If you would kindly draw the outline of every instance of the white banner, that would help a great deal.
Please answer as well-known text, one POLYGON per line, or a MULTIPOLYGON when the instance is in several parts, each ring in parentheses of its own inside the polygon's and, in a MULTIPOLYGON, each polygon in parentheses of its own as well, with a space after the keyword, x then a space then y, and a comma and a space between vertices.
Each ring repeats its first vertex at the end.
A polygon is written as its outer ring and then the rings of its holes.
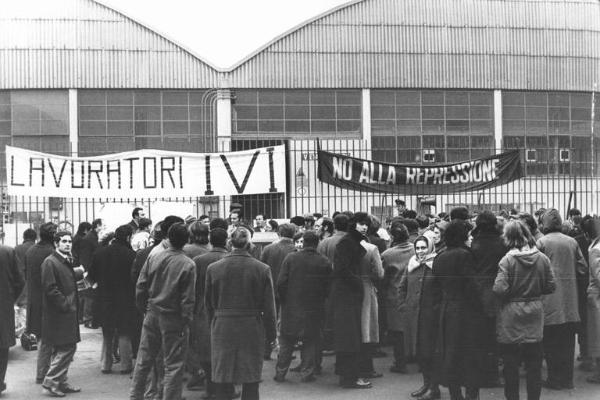
POLYGON ((18 196, 66 197, 75 198, 114 198, 118 199, 139 198, 163 198, 234 195, 285 192, 286 185, 284 145, 237 152, 219 153, 186 153, 157 150, 142 150, 91 157, 65 157, 6 146, 6 163, 8 194, 18 196))

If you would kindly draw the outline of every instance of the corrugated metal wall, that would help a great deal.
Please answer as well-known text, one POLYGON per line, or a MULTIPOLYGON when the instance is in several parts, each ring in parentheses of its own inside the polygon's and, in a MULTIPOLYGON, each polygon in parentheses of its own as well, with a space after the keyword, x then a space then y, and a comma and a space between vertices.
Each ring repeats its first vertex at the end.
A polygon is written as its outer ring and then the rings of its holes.
POLYGON ((165 38, 119 13, 91 0, 55 0, 51 1, 29 0, 3 1, 0 13, 0 89, 17 88, 21 89, 32 88, 208 88, 217 87, 218 73, 214 68, 165 38))
POLYGON ((600 81, 600 3, 596 0, 564 1, 534 0, 507 1, 491 0, 366 0, 356 2, 325 15, 280 38, 233 69, 231 80, 233 87, 271 87, 275 88, 328 87, 379 88, 384 87, 481 88, 547 90, 592 90, 595 83, 600 81))

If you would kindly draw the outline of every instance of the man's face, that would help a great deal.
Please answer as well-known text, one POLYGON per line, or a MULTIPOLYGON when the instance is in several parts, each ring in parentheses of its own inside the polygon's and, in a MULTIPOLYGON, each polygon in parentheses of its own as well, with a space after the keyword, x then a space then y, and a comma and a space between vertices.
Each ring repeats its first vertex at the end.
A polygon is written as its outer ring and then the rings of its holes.
POLYGON ((97 233, 99 233, 104 230, 104 223, 100 223, 95 229, 97 233))
POLYGON ((318 232, 319 234, 322 230, 322 226, 324 219, 322 218, 320 218, 315 222, 314 226, 314 230, 318 232))
POLYGON ((369 225, 358 222, 356 224, 356 231, 357 231, 363 235, 366 235, 368 227, 368 226, 369 225))
POLYGON ((230 215, 230 219, 231 223, 235 225, 239 223, 239 214, 235 213, 231 213, 230 215))
POLYGON ((143 210, 139 210, 138 213, 137 219, 139 220, 141 218, 145 218, 146 216, 146 214, 144 210, 142 209, 143 210))
POLYGON ((69 235, 64 235, 66 236, 62 236, 56 245, 58 251, 63 254, 68 254, 71 252, 72 242, 72 237, 69 235))
POLYGON ((200 222, 205 225, 209 225, 210 223, 210 218, 208 217, 205 218, 200 221, 200 222))
POLYGON ((264 217, 261 215, 257 215, 255 219, 257 227, 258 226, 263 227, 265 223, 264 217))

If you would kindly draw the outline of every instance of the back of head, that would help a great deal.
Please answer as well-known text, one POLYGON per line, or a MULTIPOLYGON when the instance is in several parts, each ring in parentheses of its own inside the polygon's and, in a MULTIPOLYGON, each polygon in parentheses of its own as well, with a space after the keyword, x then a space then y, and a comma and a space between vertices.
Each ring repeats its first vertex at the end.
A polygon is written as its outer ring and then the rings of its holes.
POLYGON ((251 242, 251 233, 247 228, 243 227, 238 227, 232 232, 231 237, 231 242, 232 246, 236 249, 245 249, 250 246, 251 242))
POLYGON ((280 237, 291 238, 293 238, 295 233, 296 233, 297 229, 295 225, 290 223, 284 223, 278 226, 278 233, 280 237))
POLYGON ((151 233, 151 236, 154 240, 154 245, 156 245, 166 238, 166 232, 161 229, 163 221, 159 221, 154 227, 151 233))
POLYGON ((411 234, 418 233, 419 227, 419 226, 416 220, 412 219, 405 219, 401 221, 406 227, 410 235, 411 234))
POLYGON ((493 212, 488 210, 484 210, 477 216, 476 221, 476 228, 478 232, 495 233, 497 232, 497 219, 493 212))
POLYGON ((459 206, 451 210, 450 215, 450 220, 460 219, 461 220, 469 220, 471 217, 469 212, 467 208, 463 206, 459 206))
POLYGON ((350 228, 351 230, 355 228, 357 224, 359 224, 366 225, 370 227, 372 224, 372 220, 369 214, 364 212, 356 212, 351 219, 351 224, 350 228))
POLYGON ((586 215, 582 220, 581 224, 581 228, 584 234, 588 236, 588 238, 593 239, 597 238, 600 234, 600 219, 589 216, 591 215, 586 215))
POLYGON ((545 234, 555 232, 562 232, 562 219, 558 210, 554 209, 549 209, 543 214, 542 219, 543 233, 545 234))
POLYGON ((176 249, 182 249, 184 245, 188 243, 189 237, 188 229, 187 228, 183 221, 179 222, 176 222, 171 225, 168 231, 168 235, 169 241, 172 247, 176 249))
POLYGON ((192 223, 189 227, 190 239, 193 243, 202 244, 207 244, 209 241, 208 236, 209 238, 209 226, 204 224, 200 220, 192 223))
POLYGON ((130 238, 133 233, 133 231, 132 227, 128 224, 124 225, 122 225, 118 227, 115 231, 114 236, 115 234, 115 239, 122 241, 126 241, 130 238))
POLYGON ((76 234, 82 236, 83 234, 84 236, 86 232, 92 229, 92 225, 89 222, 85 221, 79 224, 76 234))
POLYGON ((392 236, 394 244, 398 244, 403 243, 407 241, 409 237, 409 233, 407 227, 399 220, 394 220, 390 227, 390 235, 392 236))
POLYGON ((406 210, 403 212, 403 216, 408 219, 416 219, 417 215, 417 212, 413 210, 406 210))
POLYGON ((580 210, 575 208, 569 210, 568 215, 569 218, 572 218, 576 216, 580 216, 582 215, 580 210))
POLYGON ((306 231, 303 236, 304 242, 303 244, 304 248, 316 248, 319 242, 319 236, 313 231, 306 231))
POLYGON ((471 225, 465 221, 461 219, 455 219, 450 222, 447 227, 444 233, 445 242, 448 247, 458 247, 463 246, 468 238, 469 231, 472 229, 471 225))
POLYGON ((296 225, 296 226, 301 227, 305 225, 305 218, 302 216, 295 216, 290 219, 290 223, 296 225))
POLYGON ((530 214, 526 213, 519 215, 519 219, 523 221, 527 226, 530 232, 530 233, 535 234, 538 228, 537 222, 536 222, 534 217, 530 214))
POLYGON ((416 220, 418 224, 420 229, 424 229, 428 228, 430 222, 428 217, 424 215, 421 215, 417 217, 416 220))
POLYGON ((509 220, 504 226, 503 235, 503 239, 506 246, 510 249, 520 249, 527 245, 531 247, 535 247, 535 240, 528 227, 524 220, 509 220))
POLYGON ((347 232, 349 227, 349 218, 346 214, 339 213, 334 217, 333 221, 334 229, 337 231, 343 232, 347 232))
POLYGON ((371 216, 371 224, 368 229, 367 231, 367 235, 373 235, 377 234, 377 233, 381 227, 381 223, 379 219, 376 217, 372 215, 371 216))
POLYGON ((223 229, 227 231, 229 225, 227 221, 222 218, 219 217, 212 219, 209 224, 209 228, 212 232, 213 229, 219 228, 223 229))
POLYGON ((40 240, 44 242, 53 242, 54 240, 55 235, 57 231, 57 225, 53 223, 49 222, 48 222, 41 225, 39 231, 40 240))
POLYGON ((171 215, 169 215, 162 221, 161 226, 161 230, 162 232, 166 232, 168 237, 168 233, 171 226, 177 223, 184 223, 183 219, 177 216, 171 215))
POLYGON ((140 219, 138 223, 139 229, 143 230, 144 229, 148 228, 152 223, 151 219, 147 218, 140 218, 140 219))
POLYGON ((92 225, 92 230, 94 230, 100 226, 102 225, 102 219, 98 218, 99 219, 94 219, 91 225, 92 225))
POLYGON ((30 228, 27 228, 23 233, 23 239, 26 241, 35 241, 37 238, 37 234, 35 230, 30 228))
POLYGON ((228 235, 226 230, 221 228, 216 228, 212 230, 211 229, 209 237, 210 239, 210 244, 214 247, 216 247, 225 248, 227 240, 228 235))

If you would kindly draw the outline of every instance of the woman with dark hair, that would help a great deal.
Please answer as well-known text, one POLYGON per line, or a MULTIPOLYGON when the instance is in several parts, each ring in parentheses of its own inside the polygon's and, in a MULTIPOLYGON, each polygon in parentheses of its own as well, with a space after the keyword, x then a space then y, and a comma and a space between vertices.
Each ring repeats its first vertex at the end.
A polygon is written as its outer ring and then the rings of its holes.
POLYGON ((334 232, 334 227, 333 220, 328 217, 321 217, 316 222, 314 227, 319 237, 320 241, 332 236, 334 232))
POLYGON ((519 219, 523 221, 527 226, 529 230, 529 231, 536 241, 537 240, 544 236, 543 235, 539 230, 538 228, 538 224, 535 219, 531 214, 526 213, 519 215, 519 219))
POLYGON ((415 255, 410 258, 400 286, 400 297, 402 306, 406 314, 405 329, 405 340, 411 351, 416 357, 423 377, 423 386, 413 392, 410 395, 420 400, 431 400, 440 398, 439 379, 435 366, 434 359, 438 329, 439 315, 439 303, 434 297, 435 293, 434 284, 435 279, 432 270, 434 260, 437 255, 434 249, 433 241, 426 236, 421 236, 415 241, 414 248, 415 255))
MULTIPOLYGON (((333 314, 333 325, 335 341, 334 346, 336 353, 336 372, 340 377, 340 386, 347 388, 371 388, 371 382, 364 376, 370 359, 372 369, 372 359, 365 356, 365 344, 378 341, 377 312, 377 300, 370 280, 369 273, 383 277, 383 270, 377 247, 367 242, 366 233, 371 221, 368 214, 361 212, 354 214, 347 234, 341 238, 336 247, 334 258, 334 267, 331 294, 333 314), (371 290, 366 290, 371 284, 371 290), (375 318, 375 324, 371 324, 375 318)), ((370 371, 368 375, 374 376, 374 371, 370 371)))
POLYGON ((400 301, 399 290, 402 279, 409 261, 414 254, 414 248, 408 240, 409 236, 407 228, 399 220, 395 220, 390 227, 390 234, 392 237, 392 246, 382 254, 384 273, 384 277, 382 285, 384 301, 382 307, 386 317, 388 334, 388 338, 393 344, 394 363, 389 370, 395 373, 406 373, 406 360, 404 344, 405 317, 400 310, 400 301))
POLYGON ((526 373, 527 400, 539 400, 541 390, 541 380, 543 323, 544 315, 541 296, 552 293, 556 288, 549 258, 536 248, 534 239, 525 223, 518 220, 507 221, 504 229, 503 240, 509 251, 500 261, 498 273, 493 288, 501 303, 496 322, 496 334, 504 364, 505 396, 507 400, 519 400, 519 363, 524 360, 526 373))
POLYGON ((444 235, 447 249, 436 257, 433 264, 433 273, 438 294, 433 295, 441 298, 440 311, 440 323, 437 341, 440 360, 440 383, 448 387, 451 400, 458 400, 463 399, 461 386, 466 386, 466 400, 478 399, 479 395, 480 373, 482 366, 482 352, 476 326, 472 326, 472 321, 477 321, 482 310, 480 292, 475 275, 475 260, 471 251, 467 246, 471 224, 462 220, 453 220, 448 225, 444 235))

